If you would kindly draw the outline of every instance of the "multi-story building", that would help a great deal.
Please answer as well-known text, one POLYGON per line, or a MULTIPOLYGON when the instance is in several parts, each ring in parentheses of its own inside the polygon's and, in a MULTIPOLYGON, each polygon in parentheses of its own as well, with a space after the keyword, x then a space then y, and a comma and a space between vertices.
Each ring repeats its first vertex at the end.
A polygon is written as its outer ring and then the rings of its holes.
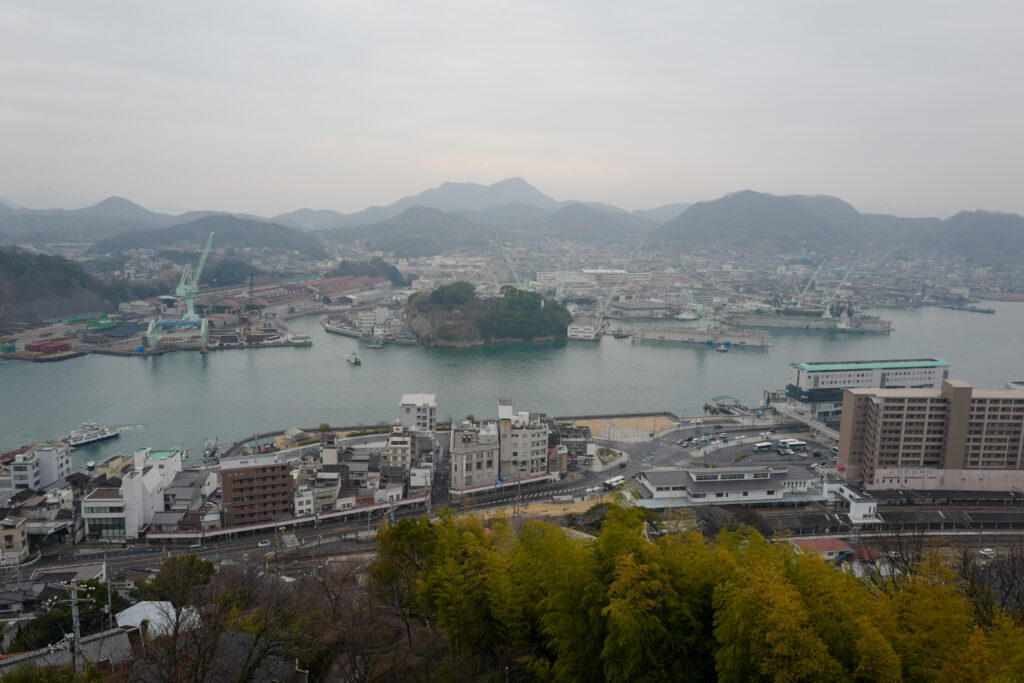
POLYGON ((449 455, 450 465, 450 487, 452 491, 461 491, 477 487, 496 485, 498 477, 499 442, 497 424, 492 422, 480 424, 465 423, 451 430, 449 455))
POLYGON ((925 359, 852 361, 846 362, 791 362, 786 394, 788 398, 806 405, 814 416, 822 418, 838 414, 842 407, 844 390, 855 388, 917 388, 938 389, 949 375, 950 363, 941 359, 925 359))
POLYGON ((44 442, 36 446, 30 451, 37 456, 39 464, 39 474, 40 484, 45 485, 63 478, 71 474, 72 470, 71 458, 72 448, 65 445, 53 442, 44 442))
POLYGON ((94 539, 138 538, 158 513, 165 512, 164 492, 182 470, 183 451, 177 450, 156 450, 149 448, 140 448, 132 453, 132 469, 124 474, 120 487, 116 489, 104 488, 93 490, 82 501, 82 513, 86 526, 87 537, 94 539))
POLYGON ((0 537, 2 537, 2 545, 0 545, 0 565, 8 565, 17 564, 27 559, 30 547, 27 534, 28 524, 26 520, 22 518, 8 516, 0 521, 0 537))
POLYGON ((405 428, 397 419, 388 438, 387 448, 381 453, 381 465, 393 465, 400 466, 407 470, 413 463, 413 444, 414 440, 413 433, 405 428))
POLYGON ((39 458, 35 452, 29 450, 29 452, 17 454, 11 466, 12 478, 12 486, 15 491, 29 489, 34 490, 38 490, 41 483, 39 458))
POLYGON ((402 394, 399 406, 399 420, 402 425, 411 430, 432 431, 436 430, 437 410, 436 394, 402 394))
POLYGON ((1009 490, 1024 487, 1024 391, 1009 387, 999 390, 980 390, 961 380, 944 380, 940 389, 850 389, 845 392, 840 432, 839 461, 849 481, 862 481, 867 488, 892 488, 966 490, 1009 490))
POLYGON ((240 457, 227 458, 220 461, 222 500, 226 527, 263 522, 290 517, 292 513, 294 483, 288 462, 278 462, 274 454, 260 454, 240 457))
POLYGON ((547 452, 549 429, 539 416, 524 412, 515 412, 509 399, 499 399, 498 431, 500 452, 498 476, 504 480, 510 480, 519 477, 525 477, 548 471, 547 452))

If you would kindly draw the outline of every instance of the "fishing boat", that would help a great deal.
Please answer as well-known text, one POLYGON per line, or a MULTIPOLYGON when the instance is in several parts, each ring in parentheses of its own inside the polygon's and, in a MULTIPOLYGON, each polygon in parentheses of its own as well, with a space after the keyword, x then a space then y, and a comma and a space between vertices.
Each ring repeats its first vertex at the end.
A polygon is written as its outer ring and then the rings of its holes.
POLYGON ((361 365, 361 360, 359 356, 355 353, 350 353, 345 357, 348 362, 353 365, 357 366, 361 365))
POLYGON ((724 343, 720 344, 716 346, 716 351, 721 352, 728 352, 729 350, 729 345, 724 343))
POLYGON ((214 458, 219 448, 218 443, 218 439, 216 438, 210 440, 206 440, 203 451, 204 455, 204 458, 208 460, 214 458))

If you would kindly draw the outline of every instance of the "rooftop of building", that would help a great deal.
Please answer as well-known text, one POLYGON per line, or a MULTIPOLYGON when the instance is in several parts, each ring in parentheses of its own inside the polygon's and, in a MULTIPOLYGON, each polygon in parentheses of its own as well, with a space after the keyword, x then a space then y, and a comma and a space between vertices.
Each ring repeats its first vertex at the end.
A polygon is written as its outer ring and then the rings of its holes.
POLYGON ((637 475, 645 479, 654 486, 685 485, 690 492, 698 492, 712 489, 716 491, 749 489, 753 485, 768 487, 769 486, 778 486, 781 481, 805 481, 817 478, 806 469, 801 467, 769 468, 771 467, 748 466, 710 469, 669 468, 643 471, 637 475), (768 477, 755 478, 700 480, 696 479, 696 475, 705 474, 762 474, 768 473, 768 477))
POLYGON ((181 449, 153 449, 139 448, 138 450, 148 451, 145 456, 147 460, 157 461, 166 460, 182 453, 181 449))
POLYGON ((401 405, 436 405, 436 394, 416 393, 402 394, 400 404, 401 405))
POLYGON ((98 488, 87 494, 85 498, 88 500, 121 500, 121 493, 120 489, 112 488, 98 488))
POLYGON ((826 552, 851 552, 852 548, 845 542, 837 538, 821 538, 819 539, 791 539, 790 543, 799 549, 805 552, 823 553, 826 552))
POLYGON ((927 359, 887 360, 876 360, 833 362, 829 361, 815 362, 798 362, 790 363, 791 367, 807 371, 845 371, 887 369, 903 369, 922 368, 951 367, 950 363, 942 359, 934 358, 927 359))

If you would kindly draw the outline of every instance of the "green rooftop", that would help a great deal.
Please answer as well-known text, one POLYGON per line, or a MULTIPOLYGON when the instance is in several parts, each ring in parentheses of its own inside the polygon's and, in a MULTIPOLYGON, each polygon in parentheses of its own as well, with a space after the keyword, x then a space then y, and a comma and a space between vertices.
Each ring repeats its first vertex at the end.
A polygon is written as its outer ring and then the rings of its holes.
POLYGON ((900 369, 942 367, 950 367, 950 363, 942 359, 933 358, 928 359, 893 360, 885 361, 874 360, 866 361, 857 361, 840 363, 822 362, 796 362, 789 364, 795 368, 807 371, 847 371, 885 369, 900 369))

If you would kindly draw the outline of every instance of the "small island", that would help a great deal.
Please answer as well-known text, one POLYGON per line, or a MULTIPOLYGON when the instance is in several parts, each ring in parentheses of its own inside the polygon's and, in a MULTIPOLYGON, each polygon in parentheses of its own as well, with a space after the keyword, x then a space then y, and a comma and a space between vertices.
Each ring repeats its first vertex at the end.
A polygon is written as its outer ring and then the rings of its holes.
POLYGON ((549 340, 564 339, 572 317, 563 305, 551 299, 546 299, 537 293, 518 289, 512 286, 503 286, 499 297, 477 298, 474 285, 461 281, 439 287, 430 293, 420 292, 410 297, 406 305, 406 314, 414 331, 424 345, 444 347, 467 347, 496 342, 549 340))

